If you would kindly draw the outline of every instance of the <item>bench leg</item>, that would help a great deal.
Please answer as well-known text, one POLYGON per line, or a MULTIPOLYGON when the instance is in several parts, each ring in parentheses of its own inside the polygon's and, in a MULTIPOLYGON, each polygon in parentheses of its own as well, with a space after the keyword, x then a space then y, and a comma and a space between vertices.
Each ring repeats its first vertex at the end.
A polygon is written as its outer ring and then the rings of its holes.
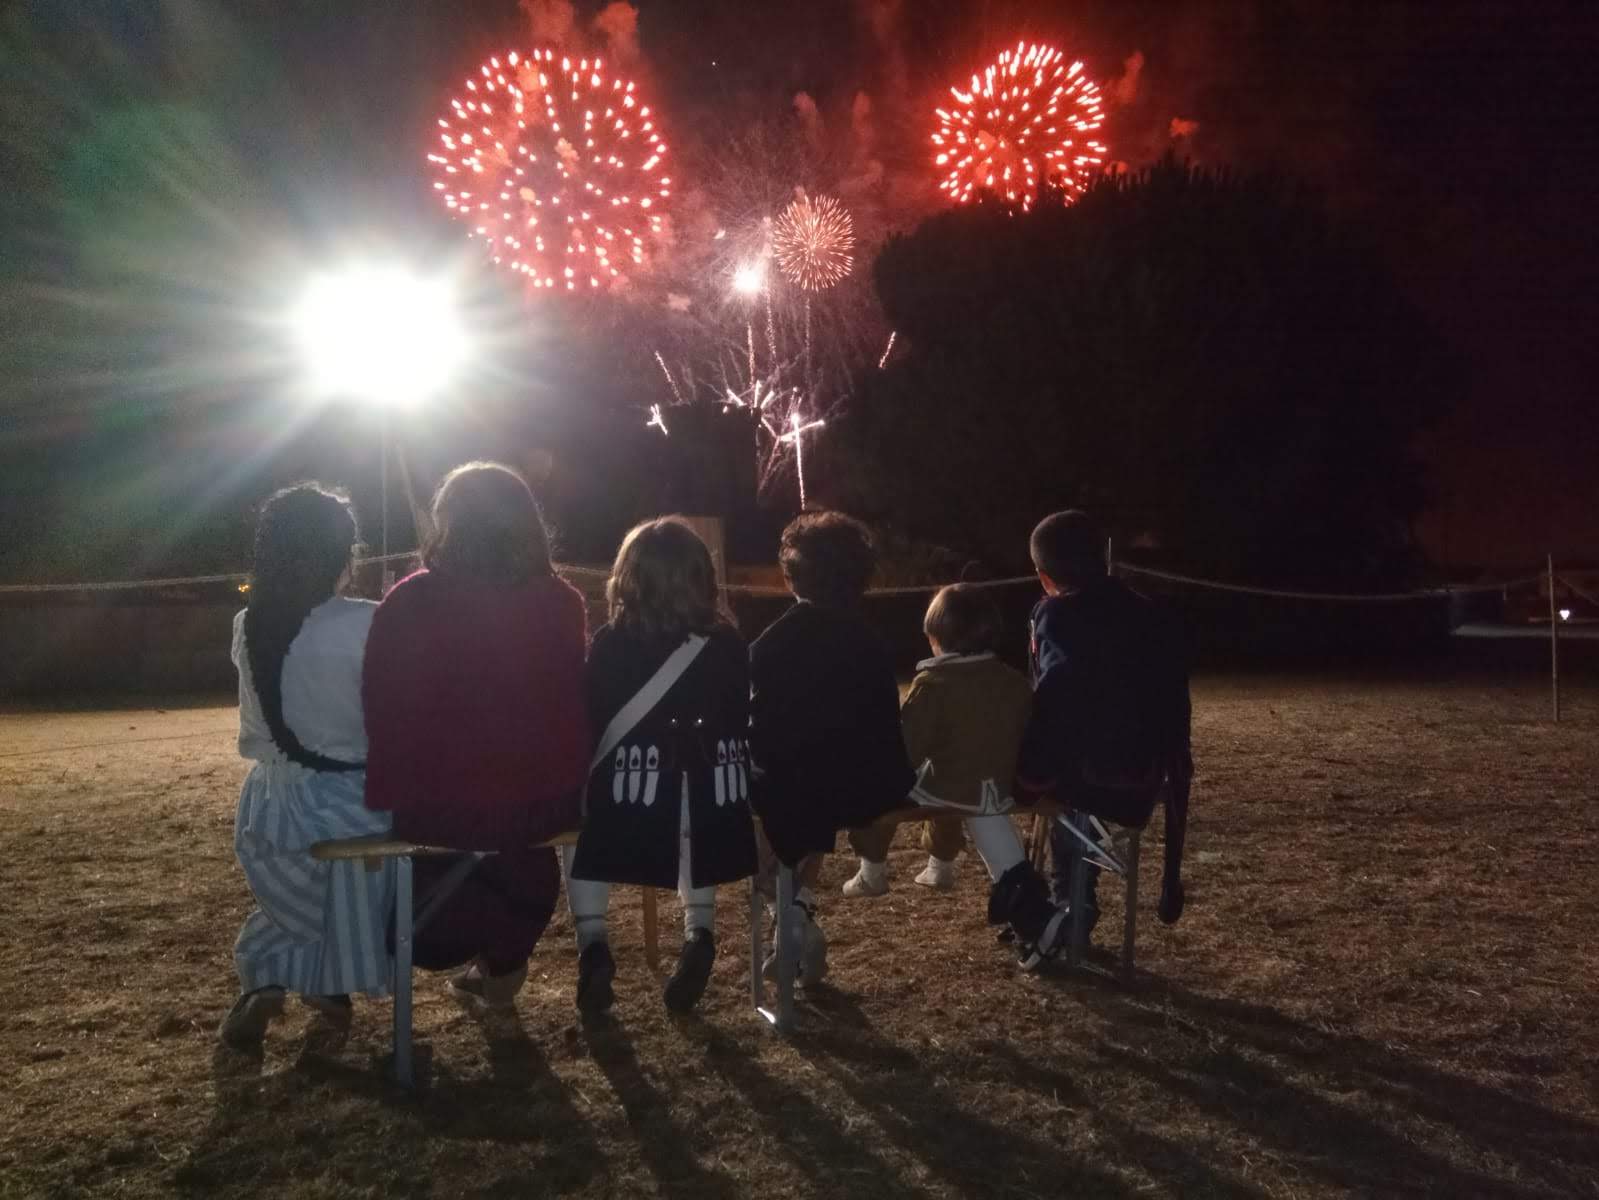
POLYGON ((1131 834, 1128 846, 1125 879, 1125 909, 1121 969, 1121 976, 1124 984, 1131 984, 1134 976, 1141 831, 1134 829, 1131 834))
POLYGON ((780 863, 777 878, 777 901, 778 909, 777 932, 777 979, 778 998, 776 1028, 785 1033, 792 1029, 794 1016, 794 994, 798 963, 799 946, 795 944, 795 924, 792 911, 795 903, 795 879, 793 870, 780 863))
POLYGON ((393 1025, 393 1056, 392 1073, 397 1082, 407 1088, 413 1087, 412 1038, 413 905, 413 860, 408 854, 396 859, 395 942, 393 990, 394 996, 393 1025))
MULTIPOLYGON (((1082 839, 1070 838, 1070 900, 1071 933, 1068 951, 1068 966, 1074 968, 1080 966, 1086 946, 1088 934, 1087 921, 1087 869, 1085 849, 1082 839)), ((1086 819, 1074 813, 1066 819, 1081 831, 1086 824, 1086 819)))
POLYGON ((763 905, 756 877, 752 876, 750 880, 749 907, 750 935, 750 970, 752 1007, 759 1013, 765 1006, 765 991, 762 973, 764 962, 763 931, 762 927, 763 905))
POLYGON ((646 885, 643 890, 643 900, 642 909, 644 952, 647 965, 652 971, 659 972, 660 962, 658 939, 658 906, 657 889, 646 885))

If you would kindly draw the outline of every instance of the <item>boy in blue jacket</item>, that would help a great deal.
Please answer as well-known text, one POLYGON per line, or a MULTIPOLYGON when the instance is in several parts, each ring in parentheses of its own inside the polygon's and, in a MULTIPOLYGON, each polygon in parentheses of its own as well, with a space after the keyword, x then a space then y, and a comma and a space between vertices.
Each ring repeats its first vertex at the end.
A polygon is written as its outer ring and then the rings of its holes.
MULTIPOLYGON (((1071 509, 1048 516, 1033 530, 1029 549, 1045 594, 1032 613, 1030 662, 1035 697, 1018 760, 1015 796, 1020 804, 1050 795, 1063 807, 1138 829, 1147 824, 1158 799, 1165 807, 1165 861, 1159 915, 1168 925, 1181 917, 1184 901, 1180 872, 1192 767, 1188 678, 1176 638, 1153 604, 1108 574, 1101 533, 1085 513, 1071 509)), ((1050 831, 1057 900, 1070 897, 1071 833, 1057 821, 1050 831)), ((1099 868, 1086 863, 1089 928, 1099 916, 1095 892, 1099 868)))

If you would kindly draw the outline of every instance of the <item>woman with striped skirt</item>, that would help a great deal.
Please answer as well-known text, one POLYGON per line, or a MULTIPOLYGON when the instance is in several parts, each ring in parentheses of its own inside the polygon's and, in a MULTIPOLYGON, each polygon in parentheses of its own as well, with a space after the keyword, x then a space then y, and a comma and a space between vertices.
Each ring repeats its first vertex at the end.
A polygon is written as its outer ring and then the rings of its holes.
POLYGON ((248 607, 235 618, 231 653, 240 678, 240 754, 255 761, 240 792, 235 831, 235 850, 258 907, 246 920, 233 950, 242 993, 221 1026, 222 1040, 242 1049, 258 1046, 289 992, 297 993, 336 1034, 349 1030, 352 992, 385 995, 392 975, 385 933, 393 892, 393 865, 370 871, 361 861, 317 862, 309 854, 316 841, 388 832, 389 818, 364 807, 366 741, 360 691, 364 649, 376 604, 339 595, 347 579, 357 527, 345 496, 304 483, 271 496, 260 514, 248 607))

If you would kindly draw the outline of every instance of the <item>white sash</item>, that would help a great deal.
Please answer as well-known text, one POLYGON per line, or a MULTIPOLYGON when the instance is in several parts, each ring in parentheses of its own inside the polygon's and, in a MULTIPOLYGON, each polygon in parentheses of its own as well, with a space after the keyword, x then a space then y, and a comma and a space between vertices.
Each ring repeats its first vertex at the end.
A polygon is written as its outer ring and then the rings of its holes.
POLYGON ((609 722, 601 736, 590 766, 591 772, 610 756, 615 749, 631 731, 665 696, 707 644, 708 637, 696 634, 689 636, 665 661, 657 671, 609 722))

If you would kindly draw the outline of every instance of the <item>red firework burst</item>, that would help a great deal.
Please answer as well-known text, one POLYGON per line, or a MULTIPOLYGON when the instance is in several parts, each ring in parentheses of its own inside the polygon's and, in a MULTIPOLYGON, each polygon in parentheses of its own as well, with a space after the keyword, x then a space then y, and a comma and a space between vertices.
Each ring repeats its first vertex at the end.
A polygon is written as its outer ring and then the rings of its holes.
POLYGON ((832 197, 822 196, 812 199, 802 195, 786 207, 773 225, 772 248, 780 268, 785 276, 806 290, 820 291, 842 281, 853 269, 853 222, 848 212, 832 197))
POLYGON ((1003 51, 981 76, 972 75, 969 88, 950 87, 958 107, 936 110, 939 124, 931 138, 935 147, 934 162, 943 173, 939 186, 957 203, 967 202, 975 193, 987 191, 1026 211, 1045 183, 1064 189, 1069 200, 1081 192, 1108 155, 1104 144, 1090 137, 1104 123, 1099 87, 1084 74, 1082 62, 1067 63, 1058 49, 1019 42, 1014 49, 1003 51))
POLYGON ((660 235, 671 182, 664 165, 667 149, 650 108, 639 103, 633 82, 604 76, 601 59, 559 57, 553 49, 491 58, 451 101, 450 113, 438 119, 438 145, 426 155, 435 175, 433 186, 452 213, 486 244, 492 260, 528 276, 535 288, 598 289, 616 285, 647 261, 647 242, 660 235))

